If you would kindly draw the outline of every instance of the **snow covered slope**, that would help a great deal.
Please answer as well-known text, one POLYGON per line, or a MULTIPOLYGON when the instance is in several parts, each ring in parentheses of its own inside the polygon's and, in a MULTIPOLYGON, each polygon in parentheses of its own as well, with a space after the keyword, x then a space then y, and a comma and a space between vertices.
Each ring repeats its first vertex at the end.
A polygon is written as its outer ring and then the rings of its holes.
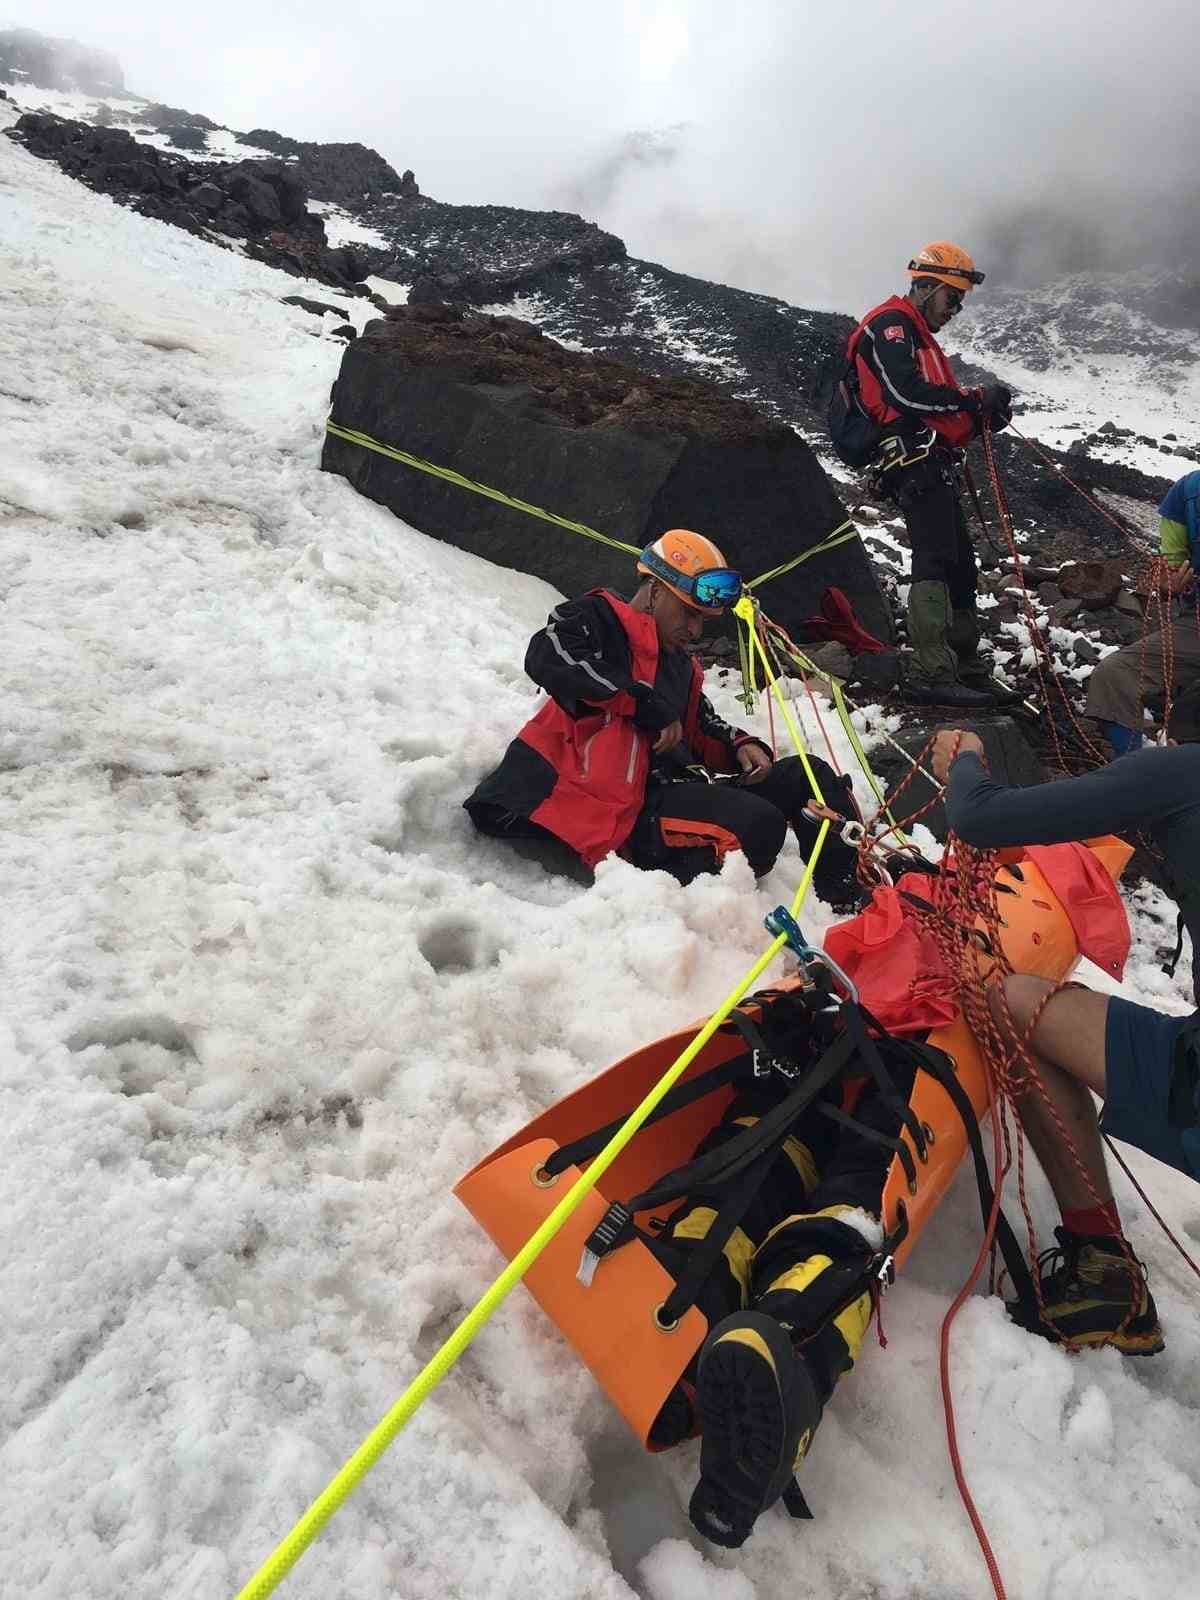
POLYGON ((1055 448, 1066 449, 1086 435, 1095 434, 1088 451, 1097 459, 1125 464, 1171 480, 1200 464, 1200 291, 1193 276, 1162 273, 1074 274, 1039 289, 978 295, 947 336, 947 346, 988 367, 1011 383, 1021 398, 1021 426, 1055 448))
MULTIPOLYGON (((586 892, 473 837, 458 804, 534 702, 519 662, 554 595, 546 586, 435 543, 316 470, 325 402, 341 351, 304 312, 277 303, 296 281, 117 207, 0 138, 0 597, 3 607, 0 878, 5 913, 0 1024, 0 1363, 0 1554, 5 1590, 29 1600, 213 1600, 236 1591, 496 1274, 499 1261, 448 1192, 461 1171, 531 1114, 634 1045, 707 1010, 763 947, 762 914, 790 894, 801 867, 793 846, 761 890, 740 860, 687 889, 613 861, 586 892)), ((990 1592, 946 1462, 934 1355, 938 1323, 977 1246, 975 1203, 968 1181, 957 1184, 888 1304, 889 1351, 872 1347, 834 1400, 804 1474, 815 1524, 770 1515, 737 1559, 695 1547, 684 1514, 696 1447, 646 1459, 525 1294, 519 1290, 278 1592, 302 1600, 529 1600, 755 1600, 980 1600, 990 1592)), ((1200 1556, 1200 1346, 1193 1281, 1132 1199, 1121 1198, 1167 1323, 1168 1352, 1141 1365, 1106 1352, 1073 1360, 1010 1326, 997 1300, 972 1299, 955 1329, 955 1395, 966 1468, 1014 1595, 1026 1600, 1146 1599, 1191 1593, 1200 1556)), ((1134 1158, 1173 1226, 1200 1242, 1196 1186, 1134 1158)), ((1145 957, 1128 990, 1187 1005, 1145 957)), ((1038 1185, 1032 1199, 1044 1235, 1052 1213, 1038 1185)))

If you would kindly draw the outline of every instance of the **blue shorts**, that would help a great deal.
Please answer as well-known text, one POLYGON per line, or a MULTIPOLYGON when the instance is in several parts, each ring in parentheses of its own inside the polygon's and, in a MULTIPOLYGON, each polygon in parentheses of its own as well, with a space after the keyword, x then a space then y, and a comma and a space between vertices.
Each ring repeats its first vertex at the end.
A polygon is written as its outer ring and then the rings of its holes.
POLYGON ((1169 1102, 1176 1069, 1178 1036, 1193 1018, 1169 1015, 1114 997, 1109 1002, 1106 1025, 1105 1060, 1107 1095, 1100 1124, 1105 1133, 1131 1144, 1200 1182, 1200 1128, 1172 1126, 1169 1117, 1169 1102))

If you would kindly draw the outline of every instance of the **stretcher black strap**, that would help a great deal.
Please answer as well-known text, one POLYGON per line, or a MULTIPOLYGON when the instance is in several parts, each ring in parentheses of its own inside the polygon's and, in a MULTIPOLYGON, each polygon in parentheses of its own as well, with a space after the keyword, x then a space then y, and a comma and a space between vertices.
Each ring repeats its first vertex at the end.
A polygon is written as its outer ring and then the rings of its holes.
MULTIPOLYGON (((752 1070, 751 1057, 742 1054, 681 1084, 667 1094, 643 1124, 643 1130, 716 1090, 751 1074, 752 1070)), ((548 1156, 543 1165, 548 1174, 556 1176, 572 1165, 578 1166, 592 1159, 607 1145, 628 1119, 627 1111, 611 1122, 561 1147, 548 1156)))
POLYGON ((1175 947, 1170 957, 1162 963, 1161 970, 1168 976, 1173 977, 1182 954, 1185 926, 1185 919, 1184 914, 1181 910, 1177 915, 1177 935, 1175 947))
POLYGON ((908 1132, 921 1163, 927 1161, 928 1147, 925 1132, 909 1102, 910 1096, 902 1096, 897 1092, 894 1081, 883 1060, 878 1044, 869 1031, 868 1024, 880 1038, 888 1039, 890 1048, 896 1048, 901 1042, 892 1039, 874 1017, 860 1005, 846 1005, 842 1010, 845 1033, 853 1040, 855 1051, 867 1067, 878 1088, 881 1098, 896 1119, 908 1132))
POLYGON ((704 1237, 688 1254, 686 1265, 657 1315, 664 1326, 677 1322, 696 1301, 713 1272, 725 1246, 766 1180, 778 1152, 777 1143, 757 1158, 743 1173, 716 1213, 704 1237))
POLYGON ((823 1115, 854 1133, 859 1137, 882 1147, 889 1148, 902 1163, 911 1190, 917 1181, 916 1165, 911 1150, 905 1141, 866 1126, 845 1110, 828 1102, 824 1102, 816 1109, 823 1115))
MULTIPOLYGON (((949 1057, 934 1047, 903 1041, 904 1047, 913 1052, 918 1066, 930 1074, 946 1092, 962 1122, 973 1159, 982 1215, 986 1226, 994 1205, 994 1191, 986 1159, 980 1127, 970 1097, 959 1082, 949 1057)), ((1036 1292, 1024 1253, 1003 1211, 997 1211, 996 1237, 1018 1299, 1024 1303, 1037 1305, 1036 1292)))
MULTIPOLYGON (((739 1177, 763 1152, 772 1151, 783 1142, 796 1119, 826 1086, 839 1076, 857 1053, 856 1041, 847 1030, 843 1030, 818 1062, 805 1075, 794 1090, 754 1124, 721 1145, 665 1175, 654 1186, 626 1203, 631 1212, 651 1210, 701 1189, 730 1182, 739 1177)), ((843 1012, 854 1009, 847 1003, 843 1012)))

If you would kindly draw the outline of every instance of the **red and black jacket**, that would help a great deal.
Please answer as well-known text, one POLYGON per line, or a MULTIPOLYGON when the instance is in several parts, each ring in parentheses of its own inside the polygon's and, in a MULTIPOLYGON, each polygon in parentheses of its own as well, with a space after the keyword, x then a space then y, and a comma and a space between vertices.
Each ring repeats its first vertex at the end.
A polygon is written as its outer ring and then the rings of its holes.
POLYGON ((919 428, 931 427, 948 446, 962 447, 977 434, 980 403, 978 391, 963 389, 956 381, 948 359, 918 309, 903 296, 894 296, 868 313, 850 337, 846 354, 854 363, 861 402, 868 415, 888 433, 911 434, 919 428))
POLYGON ((737 772, 737 747, 755 739, 723 722, 702 693, 702 669, 686 652, 662 651, 654 618, 606 590, 597 590, 558 606, 527 648, 525 670, 551 697, 513 739, 501 763, 463 804, 482 831, 503 833, 513 818, 525 818, 557 836, 591 866, 625 843, 643 806, 655 761, 652 748, 658 730, 680 720, 688 752, 672 754, 677 768, 690 760, 713 772, 737 772))

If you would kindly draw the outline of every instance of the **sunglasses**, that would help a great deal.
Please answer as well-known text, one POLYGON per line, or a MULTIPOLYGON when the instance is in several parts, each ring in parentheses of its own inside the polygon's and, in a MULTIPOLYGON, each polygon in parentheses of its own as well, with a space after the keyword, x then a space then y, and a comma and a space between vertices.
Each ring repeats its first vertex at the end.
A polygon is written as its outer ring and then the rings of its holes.
POLYGON ((712 568, 691 576, 683 574, 658 557, 652 550, 642 552, 642 563, 652 574, 677 590, 700 607, 713 610, 725 609, 735 604, 743 592, 741 575, 729 568, 712 568))
POLYGON ((942 289, 948 300, 950 308, 954 313, 962 310, 964 302, 964 291, 947 285, 942 285, 942 289))

